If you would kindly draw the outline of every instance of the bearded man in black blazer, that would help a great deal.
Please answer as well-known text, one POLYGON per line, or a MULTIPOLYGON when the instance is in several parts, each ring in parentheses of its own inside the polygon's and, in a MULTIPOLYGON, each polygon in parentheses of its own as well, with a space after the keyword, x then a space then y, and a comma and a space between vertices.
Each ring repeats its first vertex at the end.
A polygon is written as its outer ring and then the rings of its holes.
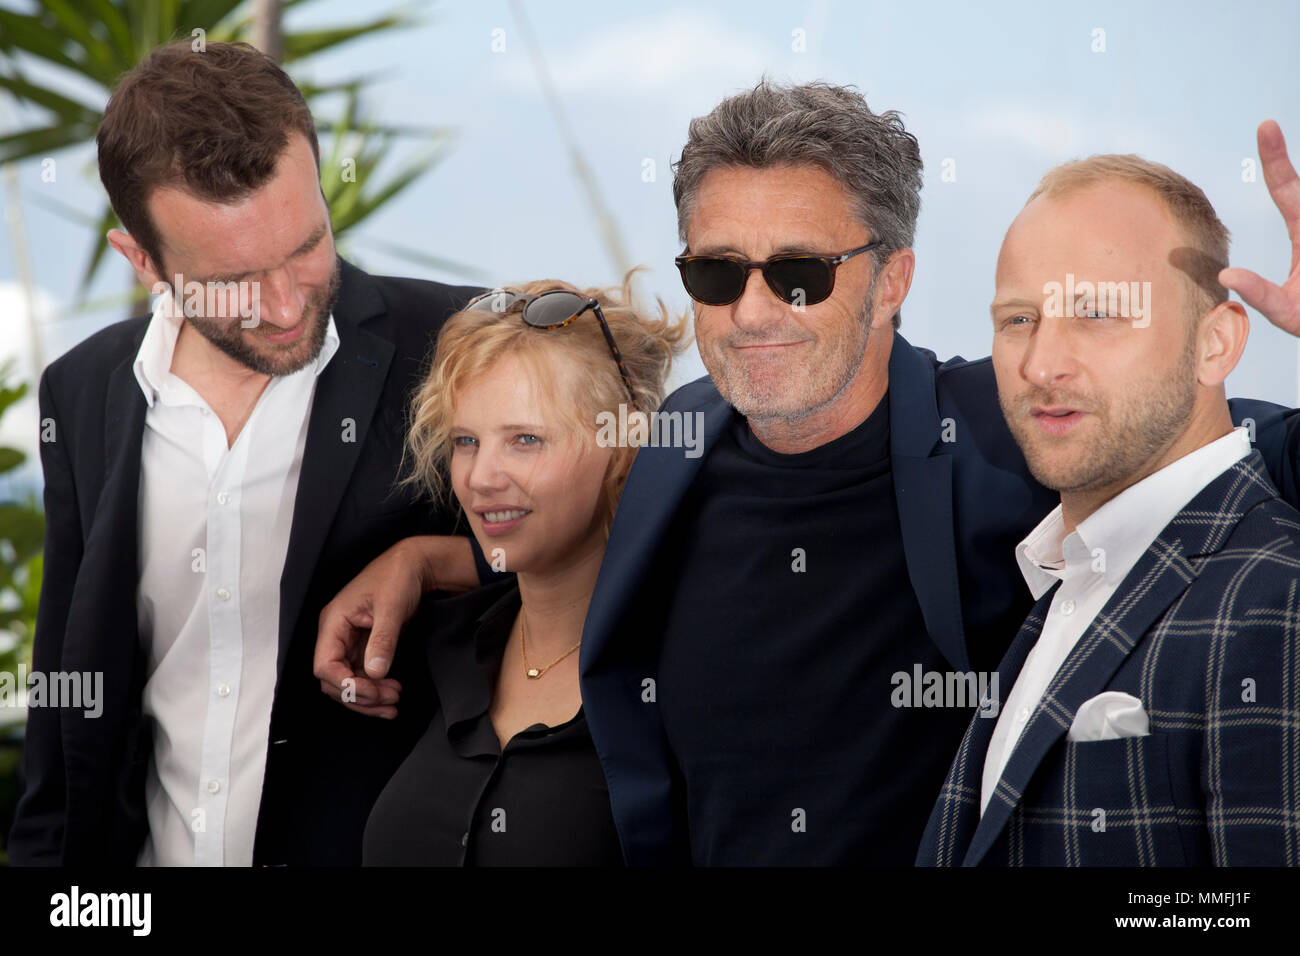
POLYGON ((407 402, 442 322, 477 290, 420 281, 372 277, 338 258, 320 182, 319 146, 302 94, 271 60, 247 45, 211 43, 200 53, 185 43, 161 47, 125 76, 111 98, 97 138, 101 178, 124 228, 108 237, 158 299, 153 314, 105 328, 47 367, 39 386, 47 532, 32 672, 103 675, 97 708, 33 707, 29 712, 24 762, 25 786, 8 845, 14 864, 129 865, 357 864, 368 808, 429 721, 418 641, 392 662, 408 703, 392 721, 376 721, 339 707, 321 693, 311 665, 320 610, 372 558, 411 533, 448 535, 439 586, 456 591, 479 583, 470 539, 454 536, 457 521, 398 486, 407 402))

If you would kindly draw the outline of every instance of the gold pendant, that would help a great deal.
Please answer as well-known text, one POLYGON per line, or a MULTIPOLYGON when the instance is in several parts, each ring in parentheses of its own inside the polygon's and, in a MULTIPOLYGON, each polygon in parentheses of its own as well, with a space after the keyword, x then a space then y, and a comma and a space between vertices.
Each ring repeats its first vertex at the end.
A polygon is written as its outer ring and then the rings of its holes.
POLYGON ((527 677, 531 679, 536 679, 540 677, 540 671, 535 668, 531 668, 527 670, 527 677))

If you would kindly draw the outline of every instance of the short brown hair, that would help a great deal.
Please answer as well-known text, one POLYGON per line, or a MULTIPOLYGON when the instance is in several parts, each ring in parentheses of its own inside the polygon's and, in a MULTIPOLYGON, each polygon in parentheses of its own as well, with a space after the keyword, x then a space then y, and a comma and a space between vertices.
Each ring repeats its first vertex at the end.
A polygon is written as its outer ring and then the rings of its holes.
POLYGON ((235 203, 270 180, 294 130, 307 138, 319 167, 318 144, 312 115, 300 91, 272 59, 246 43, 208 43, 203 51, 194 51, 189 40, 159 46, 123 76, 109 100, 96 137, 100 177, 118 219, 161 272, 160 238, 149 216, 147 202, 154 189, 177 186, 206 201, 235 203))
POLYGON ((1189 303, 1198 319, 1211 308, 1228 299, 1228 290, 1218 282, 1218 272, 1227 267, 1230 235, 1203 191, 1190 180, 1168 167, 1133 154, 1101 154, 1059 165, 1048 171, 1027 201, 1026 206, 1041 195, 1056 198, 1111 181, 1125 182, 1149 189, 1165 207, 1181 230, 1193 253, 1175 263, 1188 279, 1189 303))
MULTIPOLYGON (((441 329, 428 373, 412 399, 406 450, 408 473, 403 483, 411 484, 440 504, 457 505, 448 480, 453 409, 464 386, 490 369, 502 357, 510 354, 522 360, 569 432, 586 448, 597 446, 597 415, 628 401, 627 391, 595 317, 589 313, 566 327, 546 331, 527 325, 517 312, 500 313, 490 310, 463 310, 450 317, 441 329)), ((673 316, 660 300, 653 316, 638 309, 632 287, 636 268, 627 273, 621 289, 581 289, 559 280, 542 280, 509 286, 515 291, 534 295, 557 289, 597 298, 620 351, 635 393, 635 407, 627 411, 654 412, 661 405, 672 360, 689 342, 689 315, 673 316)), ((602 491, 598 514, 608 535, 626 474, 638 448, 620 445, 602 491)))

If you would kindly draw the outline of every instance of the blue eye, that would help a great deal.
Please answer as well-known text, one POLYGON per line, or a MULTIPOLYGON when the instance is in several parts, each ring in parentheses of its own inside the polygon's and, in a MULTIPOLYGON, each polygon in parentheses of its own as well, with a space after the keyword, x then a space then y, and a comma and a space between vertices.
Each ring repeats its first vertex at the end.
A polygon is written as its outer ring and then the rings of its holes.
POLYGON ((476 443, 476 439, 469 436, 456 436, 451 441, 452 446, 456 448, 467 447, 471 444, 476 443))
POLYGON ((520 444, 533 445, 540 444, 541 440, 538 436, 531 434, 521 434, 515 437, 522 443, 520 444))

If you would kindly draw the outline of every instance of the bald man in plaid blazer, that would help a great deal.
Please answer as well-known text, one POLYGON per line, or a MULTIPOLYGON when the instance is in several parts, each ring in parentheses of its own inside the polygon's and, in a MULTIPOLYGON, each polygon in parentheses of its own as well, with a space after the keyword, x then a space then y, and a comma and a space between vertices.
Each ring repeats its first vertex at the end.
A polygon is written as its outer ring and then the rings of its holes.
POLYGON ((1130 156, 1101 156, 1059 167, 1048 174, 1008 232, 998 263, 993 359, 1003 411, 1036 479, 1061 493, 1061 503, 1017 548, 1018 563, 1037 602, 1000 665, 988 699, 972 719, 929 819, 918 854, 918 865, 1076 866, 1295 865, 1300 862, 1300 513, 1279 499, 1249 428, 1232 427, 1222 384, 1246 345, 1247 315, 1217 284, 1218 265, 1226 265, 1227 234, 1201 190, 1168 168, 1130 156), (1097 298, 1061 310, 1042 298, 1068 270, 1073 276, 1139 276, 1145 284, 1146 307, 1128 316, 1097 298))
MULTIPOLYGON (((966 733, 923 837, 919 863, 933 865, 1080 865, 1147 866, 1259 864, 1295 865, 1300 858, 1300 729, 1300 515, 1278 498, 1256 451, 1207 486, 1149 546, 1112 601, 1085 633, 1024 730, 984 812, 980 813, 981 774, 995 721, 976 717, 966 733), (1080 705, 1106 691, 1127 693, 1145 703, 1151 730, 1145 735, 1071 743, 1066 736, 1080 705)), ((1037 639, 1058 585, 1040 598, 999 668, 998 687, 1011 687, 1037 639)))

